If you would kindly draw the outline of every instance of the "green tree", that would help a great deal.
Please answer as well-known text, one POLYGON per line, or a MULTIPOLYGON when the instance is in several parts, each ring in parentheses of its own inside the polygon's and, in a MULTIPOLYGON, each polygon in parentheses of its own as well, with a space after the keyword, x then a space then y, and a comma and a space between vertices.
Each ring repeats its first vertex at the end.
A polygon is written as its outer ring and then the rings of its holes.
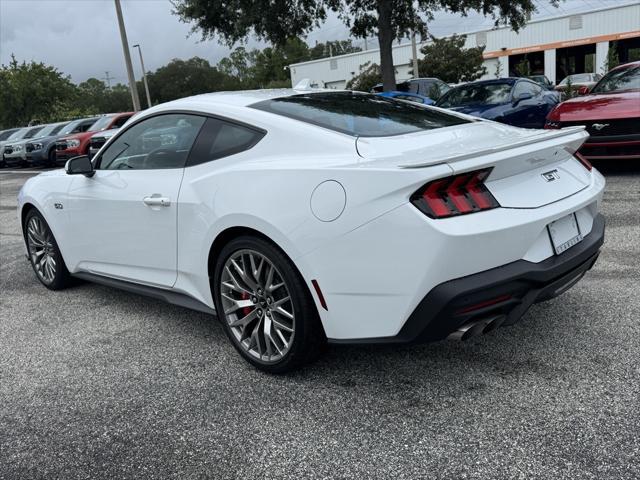
POLYGON ((368 62, 360 66, 360 70, 359 74, 353 77, 346 85, 346 89, 366 92, 370 92, 374 86, 382 82, 382 76, 380 66, 376 64, 372 64, 368 62))
POLYGON ((222 90, 234 89, 234 80, 226 74, 221 72, 206 60, 199 57, 194 57, 188 60, 174 59, 166 65, 147 75, 148 82, 153 102, 161 103, 176 99, 198 94, 222 90))
MULTIPOLYGON (((444 10, 457 14, 466 15, 471 11, 477 11, 494 19, 496 25, 509 23, 515 31, 524 25, 535 8, 534 0, 172 0, 174 11, 184 22, 193 23, 193 31, 199 31, 204 38, 220 38, 229 44, 244 40, 251 34, 261 39, 265 39, 276 45, 282 45, 291 37, 305 35, 325 20, 329 11, 335 12, 350 29, 352 35, 357 38, 373 35, 377 36, 380 49, 380 63, 385 91, 395 89, 395 75, 392 51, 393 40, 407 37, 412 31, 426 36, 427 23, 432 20, 436 11, 444 10)), ((554 5, 560 0, 547 0, 554 5)))
POLYGON ((324 43, 318 43, 309 50, 309 60, 312 60, 330 57, 332 55, 341 55, 363 51, 360 47, 353 45, 351 38, 346 40, 328 41, 324 43))
POLYGON ((76 88, 69 78, 65 76, 54 67, 32 61, 19 63, 12 54, 10 65, 1 65, 0 70, 0 127, 4 128, 27 125, 31 122, 36 123, 46 122, 57 119, 57 112, 61 107, 75 98, 76 88))
POLYGON ((469 48, 464 48, 466 35, 455 35, 439 39, 431 36, 431 42, 420 49, 425 58, 418 59, 419 77, 436 77, 447 83, 456 83, 472 81, 487 73, 486 69, 483 65, 483 56, 484 46, 469 48))

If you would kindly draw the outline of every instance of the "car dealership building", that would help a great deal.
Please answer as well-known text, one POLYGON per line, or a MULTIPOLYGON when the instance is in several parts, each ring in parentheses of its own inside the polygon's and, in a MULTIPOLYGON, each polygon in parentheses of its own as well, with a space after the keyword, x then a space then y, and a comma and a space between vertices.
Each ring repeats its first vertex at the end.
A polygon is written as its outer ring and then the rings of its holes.
MULTIPOLYGON (((524 61, 529 63, 529 75, 544 74, 554 83, 560 82, 566 75, 586 72, 605 73, 610 47, 621 63, 640 59, 640 2, 621 2, 617 5, 577 14, 556 16, 531 21, 517 33, 506 27, 470 32, 459 32, 467 34, 466 47, 485 46, 484 62, 487 72, 484 78, 516 76, 524 61)), ((294 64, 289 67, 293 86, 303 79, 310 79, 312 83, 322 87, 342 89, 353 76, 358 74, 362 66, 370 62, 379 64, 379 49, 370 49, 365 51, 294 64)), ((411 44, 407 42, 393 47, 393 55, 397 81, 410 79, 412 53, 411 44)))

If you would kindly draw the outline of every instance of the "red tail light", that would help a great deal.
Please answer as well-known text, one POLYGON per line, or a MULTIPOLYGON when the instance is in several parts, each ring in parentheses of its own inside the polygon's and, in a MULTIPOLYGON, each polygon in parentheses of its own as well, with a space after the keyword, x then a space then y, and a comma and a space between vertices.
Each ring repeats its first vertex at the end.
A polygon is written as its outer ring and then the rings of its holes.
POLYGON ((433 181, 427 184, 415 193, 411 198, 412 203, 430 218, 443 218, 497 208, 499 204, 483 183, 491 171, 491 168, 466 173, 433 181))
POLYGON ((575 152, 574 154, 575 158, 579 160, 582 165, 588 170, 591 171, 593 167, 589 160, 579 153, 575 152))

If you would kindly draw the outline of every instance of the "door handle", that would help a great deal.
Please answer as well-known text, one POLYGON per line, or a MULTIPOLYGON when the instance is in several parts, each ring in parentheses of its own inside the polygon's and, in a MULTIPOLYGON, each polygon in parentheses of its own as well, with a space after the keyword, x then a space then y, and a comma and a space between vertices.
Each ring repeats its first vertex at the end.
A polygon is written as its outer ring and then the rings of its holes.
POLYGON ((143 203, 148 206, 161 206, 166 207, 170 206, 171 202, 169 198, 160 196, 160 194, 152 194, 154 195, 143 197, 143 203))

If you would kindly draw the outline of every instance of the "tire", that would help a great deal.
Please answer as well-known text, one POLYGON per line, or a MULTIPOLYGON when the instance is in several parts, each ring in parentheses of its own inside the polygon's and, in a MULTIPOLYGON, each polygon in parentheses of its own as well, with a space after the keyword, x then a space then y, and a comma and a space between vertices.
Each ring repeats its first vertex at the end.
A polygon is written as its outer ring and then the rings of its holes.
POLYGON ((55 167, 56 165, 56 156, 55 147, 49 150, 47 157, 47 159, 44 166, 47 167, 55 167))
POLYGON ((227 335, 236 349, 250 364, 263 371, 276 374, 292 371, 316 359, 322 351, 326 340, 315 304, 302 277, 290 259, 278 248, 262 238, 251 236, 241 236, 232 240, 223 247, 215 262, 212 286, 212 292, 218 317, 227 335))
POLYGON ((47 223, 41 214, 36 209, 31 209, 26 216, 24 226, 24 236, 27 247, 29 260, 38 280, 46 287, 51 290, 60 290, 68 287, 71 283, 71 277, 67 269, 56 241, 47 223))

